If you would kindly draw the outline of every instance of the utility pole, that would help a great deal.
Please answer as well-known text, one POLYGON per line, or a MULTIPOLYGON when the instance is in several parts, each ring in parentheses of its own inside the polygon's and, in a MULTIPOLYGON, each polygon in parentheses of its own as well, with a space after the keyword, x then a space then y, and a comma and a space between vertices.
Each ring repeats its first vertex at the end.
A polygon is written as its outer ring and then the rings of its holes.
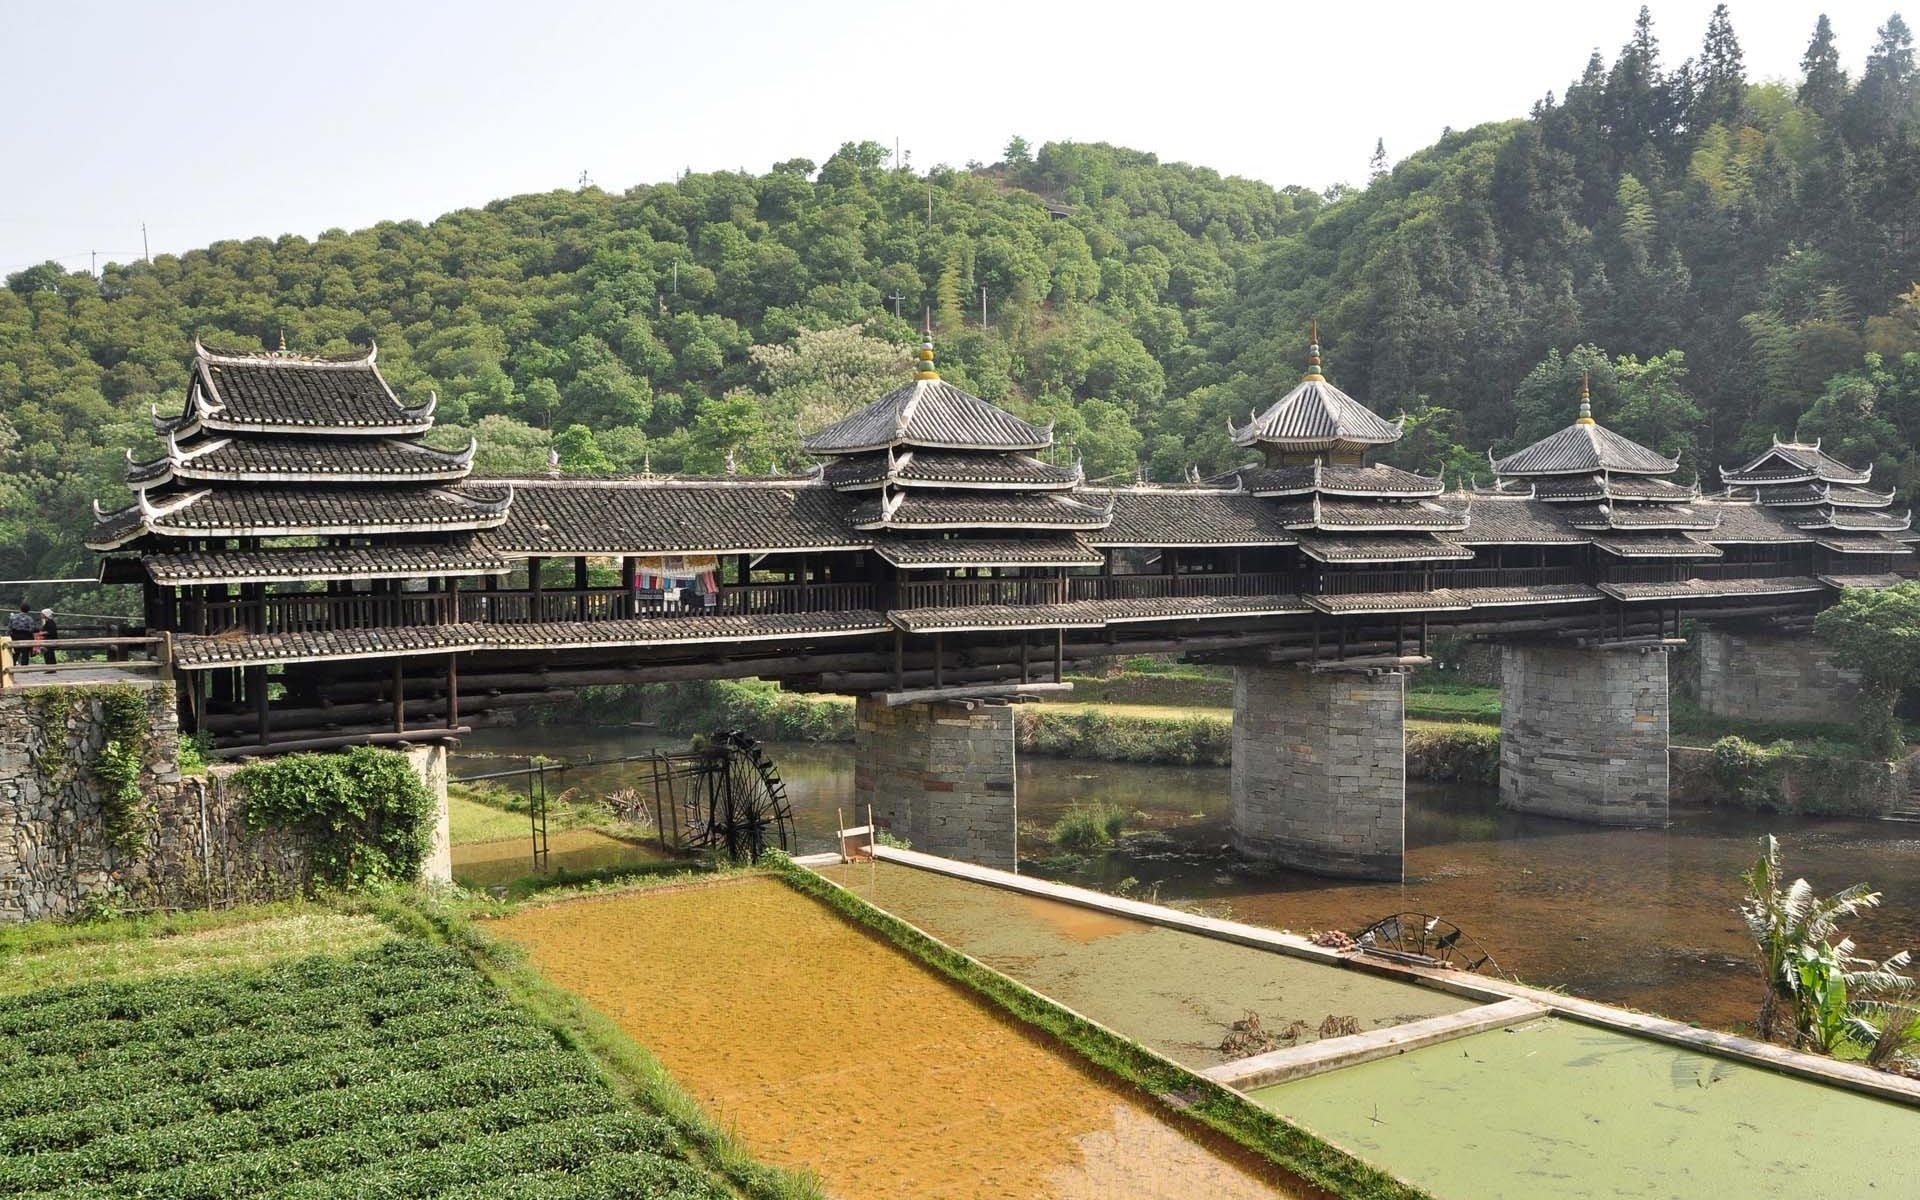
POLYGON ((981 302, 981 325, 984 330, 988 323, 987 292, 986 285, 982 285, 980 290, 981 302))
POLYGON ((901 308, 901 304, 905 298, 897 289, 891 294, 885 298, 892 302, 895 310, 896 319, 902 319, 901 308))
POLYGON ((933 223, 933 205, 934 199, 933 186, 930 180, 929 184, 927 214, 927 228, 931 230, 933 223))
POLYGON ((151 264, 151 259, 150 250, 148 244, 148 238, 147 225, 143 222, 141 226, 143 245, 143 257, 148 264, 151 264))
POLYGON ((677 286, 678 264, 676 258, 672 263, 672 294, 677 300, 678 292, 677 286))
POLYGON ((97 250, 89 250, 90 258, 90 274, 98 279, 97 258, 97 250))

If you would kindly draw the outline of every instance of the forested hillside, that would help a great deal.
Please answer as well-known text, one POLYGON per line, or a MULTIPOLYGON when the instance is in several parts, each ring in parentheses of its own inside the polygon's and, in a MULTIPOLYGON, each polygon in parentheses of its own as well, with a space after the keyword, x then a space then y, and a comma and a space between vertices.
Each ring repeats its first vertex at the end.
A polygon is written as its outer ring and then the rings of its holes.
POLYGON ((1691 56, 1663 55, 1646 12, 1611 60, 1600 55, 1525 118, 1449 134, 1353 189, 1280 189, 1108 145, 1010 143, 1002 162, 920 172, 893 166, 877 143, 849 143, 822 164, 794 158, 763 175, 698 174, 613 195, 596 188, 509 198, 432 221, 232 243, 81 274, 50 264, 8 276, 0 303, 0 579, 89 571, 79 540, 91 498, 118 504, 122 446, 154 450, 146 407, 179 403, 189 341, 337 353, 376 338, 387 377, 411 400, 437 389, 448 441, 480 436, 483 470, 543 470, 551 447, 569 472, 758 470, 799 465, 798 435, 900 381, 921 312, 932 311, 946 375, 1060 430, 1096 477, 1175 479, 1236 464, 1225 429, 1298 379, 1308 318, 1317 316, 1332 378, 1382 412, 1411 418, 1395 461, 1464 478, 1495 449, 1538 436, 1569 419, 1580 372, 1592 371, 1600 419, 1673 453, 1704 476, 1777 435, 1825 436, 1844 458, 1878 460, 1883 482, 1920 483, 1920 115, 1912 34, 1891 16, 1863 68, 1844 71, 1825 17, 1812 34, 1799 80, 1750 82, 1724 8, 1691 56))

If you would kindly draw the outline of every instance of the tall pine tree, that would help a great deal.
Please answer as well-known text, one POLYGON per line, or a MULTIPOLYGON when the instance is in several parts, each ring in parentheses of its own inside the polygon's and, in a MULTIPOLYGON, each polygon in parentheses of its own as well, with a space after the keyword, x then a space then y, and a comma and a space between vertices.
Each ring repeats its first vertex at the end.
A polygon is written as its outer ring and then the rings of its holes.
POLYGON ((1695 134, 1716 123, 1732 126, 1739 123, 1744 105, 1746 85, 1742 50, 1732 27, 1727 5, 1723 3, 1716 6, 1709 22, 1698 64, 1694 73, 1695 90, 1688 124, 1695 134))
POLYGON ((1847 95, 1847 75, 1841 64, 1832 27, 1828 15, 1820 14, 1814 34, 1802 59, 1803 78, 1797 94, 1800 102, 1830 122, 1841 114, 1847 95))
POLYGON ((1882 143, 1892 140, 1910 120, 1915 88, 1915 55, 1912 32, 1896 12, 1878 32, 1878 41, 1868 56, 1859 84, 1852 94, 1848 107, 1851 131, 1859 144, 1882 143))

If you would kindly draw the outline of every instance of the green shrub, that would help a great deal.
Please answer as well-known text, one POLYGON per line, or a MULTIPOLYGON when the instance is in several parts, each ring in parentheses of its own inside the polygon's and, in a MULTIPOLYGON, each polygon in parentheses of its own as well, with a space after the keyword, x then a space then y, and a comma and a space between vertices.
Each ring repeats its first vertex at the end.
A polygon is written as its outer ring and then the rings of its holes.
POLYGON ((1435 730, 1410 730, 1407 739, 1407 774, 1411 777, 1435 781, 1492 784, 1498 782, 1500 763, 1500 736, 1497 729, 1466 725, 1459 725, 1435 730))
POLYGON ((1098 710, 1065 710, 1031 706, 1020 709, 1016 717, 1016 738, 1021 752, 1045 756, 1178 765, 1229 765, 1231 755, 1231 721, 1205 715, 1177 718, 1118 716, 1098 710))
POLYGON ((1710 748, 1711 761, 1710 775, 1726 796, 1742 807, 1781 812, 1786 808, 1777 766, 1778 750, 1729 734, 1715 741, 1710 748))
POLYGON ((248 823, 251 828, 277 827, 298 833, 306 841, 316 881, 345 891, 380 881, 410 882, 417 878, 432 839, 437 804, 403 754, 371 747, 355 747, 342 754, 295 754, 244 767, 235 778, 246 794, 248 823))
POLYGON ((1100 802, 1088 805, 1074 804, 1051 829, 1050 839, 1055 846, 1063 850, 1083 852, 1111 845, 1124 831, 1127 815, 1124 810, 1110 803, 1100 802))

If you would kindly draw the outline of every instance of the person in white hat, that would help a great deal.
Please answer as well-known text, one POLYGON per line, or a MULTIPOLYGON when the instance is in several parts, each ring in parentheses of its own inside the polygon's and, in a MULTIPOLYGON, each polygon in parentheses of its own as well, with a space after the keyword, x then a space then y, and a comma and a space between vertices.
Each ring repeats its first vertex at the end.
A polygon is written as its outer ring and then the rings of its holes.
POLYGON ((53 644, 58 635, 58 629, 53 610, 45 607, 40 613, 41 619, 40 627, 34 639, 40 644, 44 657, 44 662, 49 665, 55 664, 56 652, 53 644))

